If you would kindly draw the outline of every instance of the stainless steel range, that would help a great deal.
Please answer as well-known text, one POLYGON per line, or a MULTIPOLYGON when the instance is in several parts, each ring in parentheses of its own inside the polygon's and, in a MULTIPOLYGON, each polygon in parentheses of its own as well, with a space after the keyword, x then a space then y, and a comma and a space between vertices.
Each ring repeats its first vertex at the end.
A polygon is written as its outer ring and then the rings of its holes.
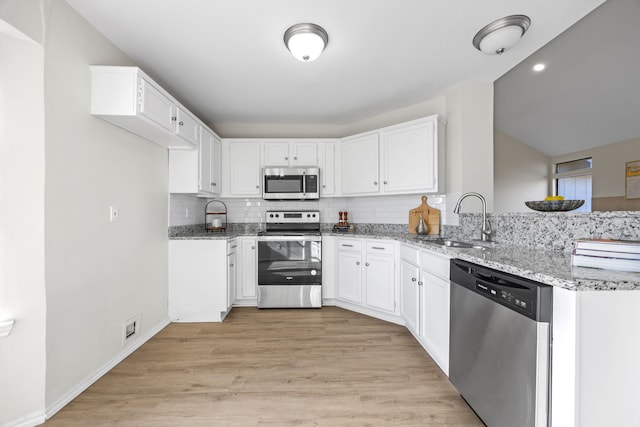
POLYGON ((266 215, 266 231, 259 234, 258 239, 258 308, 317 308, 322 306, 322 293, 320 215, 318 211, 268 211, 266 215))

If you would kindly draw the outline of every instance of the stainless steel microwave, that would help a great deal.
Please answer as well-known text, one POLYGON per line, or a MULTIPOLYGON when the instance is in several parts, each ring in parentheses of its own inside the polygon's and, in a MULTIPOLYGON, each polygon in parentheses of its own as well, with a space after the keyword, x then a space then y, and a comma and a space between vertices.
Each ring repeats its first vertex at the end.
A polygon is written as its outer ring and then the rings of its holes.
POLYGON ((272 200, 312 200, 319 199, 319 168, 263 168, 263 199, 272 200))

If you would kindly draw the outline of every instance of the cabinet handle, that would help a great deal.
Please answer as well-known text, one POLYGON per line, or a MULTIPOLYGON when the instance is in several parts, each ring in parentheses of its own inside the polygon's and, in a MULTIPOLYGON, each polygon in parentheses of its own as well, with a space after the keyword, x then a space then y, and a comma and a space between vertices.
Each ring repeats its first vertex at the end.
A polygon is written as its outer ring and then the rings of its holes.
POLYGON ((173 116, 175 117, 171 117, 172 122, 173 121, 176 121, 177 119, 177 117, 173 116))
POLYGON ((418 285, 421 286, 423 285, 423 282, 422 281, 418 281, 418 285))
POLYGON ((360 265, 360 262, 358 261, 356 261, 356 265, 360 265))
POLYGON ((321 187, 326 188, 326 185, 322 184, 324 185, 321 187))
POLYGON ((369 265, 368 261, 366 264, 365 262, 365 266, 369 266, 369 265))
POLYGON ((185 125, 184 124, 184 122, 180 121, 178 124, 181 126, 185 125))
POLYGON ((351 244, 343 244, 340 246, 345 247, 353 247, 353 245, 351 244))
POLYGON ((294 156, 294 160, 297 160, 297 156, 294 156))
POLYGON ((380 250, 385 250, 385 248, 383 247, 377 247, 373 246, 370 248, 380 250))
POLYGON ((251 246, 251 249, 254 250, 255 248, 255 246, 251 246))
POLYGON ((228 265, 231 267, 232 267, 235 265, 233 264, 228 265))
POLYGON ((386 181, 384 181, 383 184, 386 185, 389 183, 386 181))
POLYGON ((377 181, 376 181, 374 181, 374 185, 376 185, 377 187, 378 183, 377 181))
POLYGON ((414 276, 411 280, 412 282, 416 282, 417 280, 414 276))
POLYGON ((217 186, 217 183, 211 183, 212 186, 217 186))
POLYGON ((288 160, 289 159, 288 156, 285 156, 285 160, 288 160))
POLYGON ((259 189, 260 188, 259 185, 256 185, 256 189, 259 189))

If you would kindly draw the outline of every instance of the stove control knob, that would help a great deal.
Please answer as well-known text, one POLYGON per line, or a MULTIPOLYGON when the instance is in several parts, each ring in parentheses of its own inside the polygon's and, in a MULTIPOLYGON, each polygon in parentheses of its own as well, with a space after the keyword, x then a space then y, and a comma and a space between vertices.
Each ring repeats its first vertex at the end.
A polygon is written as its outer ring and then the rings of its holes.
POLYGON ((280 215, 276 213, 275 216, 277 218, 279 218, 280 215))
POLYGON ((269 215, 271 219, 272 218, 275 216, 272 214, 269 215))
POLYGON ((307 214, 308 219, 310 216, 311 218, 311 214, 307 214))

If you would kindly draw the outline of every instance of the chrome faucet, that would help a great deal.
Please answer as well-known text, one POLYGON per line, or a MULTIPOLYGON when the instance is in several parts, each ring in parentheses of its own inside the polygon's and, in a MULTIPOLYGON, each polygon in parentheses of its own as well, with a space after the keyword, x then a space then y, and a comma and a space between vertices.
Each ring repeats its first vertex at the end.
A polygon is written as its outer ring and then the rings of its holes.
POLYGON ((480 194, 475 192, 468 192, 461 195, 457 201, 455 206, 453 212, 457 214, 460 212, 460 208, 462 200, 469 196, 474 196, 479 198, 482 204, 482 218, 481 241, 491 241, 491 237, 492 233, 491 227, 486 217, 486 201, 484 197, 480 194))

